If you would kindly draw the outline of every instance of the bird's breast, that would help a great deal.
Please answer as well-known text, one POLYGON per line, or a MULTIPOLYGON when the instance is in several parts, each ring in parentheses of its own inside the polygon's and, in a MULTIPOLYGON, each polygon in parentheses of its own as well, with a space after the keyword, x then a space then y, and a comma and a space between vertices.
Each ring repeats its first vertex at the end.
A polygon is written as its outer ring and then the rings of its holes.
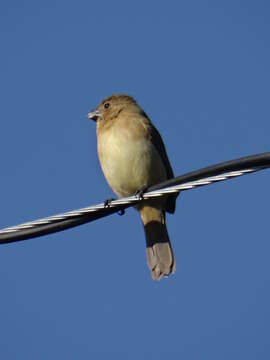
POLYGON ((166 171, 161 159, 157 151, 149 139, 142 132, 141 136, 131 128, 126 126, 115 126, 106 131, 98 133, 98 152, 100 163, 106 179, 113 190, 119 196, 126 196, 131 195, 145 186, 149 186, 155 183, 157 183, 166 179, 166 171))

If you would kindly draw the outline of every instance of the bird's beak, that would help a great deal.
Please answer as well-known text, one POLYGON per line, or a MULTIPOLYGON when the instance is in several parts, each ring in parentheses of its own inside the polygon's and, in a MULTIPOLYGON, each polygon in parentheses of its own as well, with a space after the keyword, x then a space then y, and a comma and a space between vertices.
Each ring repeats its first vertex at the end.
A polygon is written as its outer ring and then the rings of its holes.
POLYGON ((93 111, 88 113, 88 117, 89 121, 90 119, 94 121, 98 121, 96 120, 100 117, 102 117, 102 115, 100 111, 99 110, 95 110, 93 111))

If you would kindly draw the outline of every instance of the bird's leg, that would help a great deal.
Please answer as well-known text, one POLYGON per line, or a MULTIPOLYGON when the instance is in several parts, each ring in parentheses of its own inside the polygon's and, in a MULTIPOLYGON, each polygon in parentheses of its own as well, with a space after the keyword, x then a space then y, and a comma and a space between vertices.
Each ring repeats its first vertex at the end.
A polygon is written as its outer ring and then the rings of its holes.
MULTIPOLYGON (((104 208, 109 208, 111 204, 112 201, 116 199, 112 198, 108 198, 110 199, 105 199, 104 202, 104 208)), ((125 214, 125 209, 121 209, 116 213, 121 216, 125 214)))
POLYGON ((109 199, 105 199, 104 202, 104 208, 106 208, 110 207, 112 201, 116 199, 112 198, 107 198, 109 199))
POLYGON ((136 191, 135 196, 137 196, 141 201, 143 198, 143 196, 145 192, 147 192, 148 187, 145 185, 141 188, 141 189, 136 191))

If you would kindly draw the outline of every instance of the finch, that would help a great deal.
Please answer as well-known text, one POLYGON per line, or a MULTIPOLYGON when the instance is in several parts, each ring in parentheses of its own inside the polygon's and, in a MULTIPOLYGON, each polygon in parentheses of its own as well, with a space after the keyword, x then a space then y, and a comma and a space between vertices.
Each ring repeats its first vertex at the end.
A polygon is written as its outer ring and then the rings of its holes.
MULTIPOLYGON (((118 197, 130 196, 144 189, 174 177, 173 171, 171 167, 163 141, 159 133, 143 110, 132 97, 124 94, 117 94, 104 99, 95 110, 88 114, 88 118, 96 122, 98 157, 105 177, 109 185, 118 197)), ((146 240, 146 253, 148 265, 154 280, 158 280, 175 272, 176 266, 175 259, 166 226, 166 212, 174 213, 177 195, 175 194, 140 202, 136 207, 139 212, 144 228, 146 240)))

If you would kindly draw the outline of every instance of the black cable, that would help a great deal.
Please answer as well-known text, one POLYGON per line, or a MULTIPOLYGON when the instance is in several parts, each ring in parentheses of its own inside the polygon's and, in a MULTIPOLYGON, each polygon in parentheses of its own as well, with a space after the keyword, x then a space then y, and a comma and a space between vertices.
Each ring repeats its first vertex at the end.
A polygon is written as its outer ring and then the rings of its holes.
MULTIPOLYGON (((77 211, 71 212, 50 218, 38 220, 36 224, 34 224, 29 227, 29 223, 17 226, 19 229, 12 228, 2 229, 0 232, 0 244, 15 242, 41 236, 71 228, 99 219, 125 209, 131 206, 136 202, 141 201, 137 197, 121 199, 111 203, 113 207, 98 206, 87 209, 82 209, 77 211), (60 218, 64 216, 67 218, 60 218)), ((191 188, 205 185, 224 180, 250 172, 258 171, 270 167, 270 152, 268 152, 225 162, 197 170, 169 180, 151 187, 146 191, 145 196, 151 192, 163 189, 171 191, 167 188, 178 186, 182 187, 174 192, 187 190, 191 188), (225 178, 213 179, 221 174, 225 178), (213 178, 206 182, 199 182, 209 178, 213 178), (232 172, 239 172, 239 174, 232 175, 232 172), (185 188, 182 186, 186 184, 190 185, 185 188)))
POLYGON ((214 165, 197 170, 188 173, 178 177, 174 178, 153 186, 147 190, 151 191, 171 186, 183 184, 183 183, 193 181, 207 177, 215 176, 224 173, 232 171, 239 171, 251 168, 266 168, 270 167, 270 152, 266 152, 264 153, 258 154, 224 162, 214 165))

